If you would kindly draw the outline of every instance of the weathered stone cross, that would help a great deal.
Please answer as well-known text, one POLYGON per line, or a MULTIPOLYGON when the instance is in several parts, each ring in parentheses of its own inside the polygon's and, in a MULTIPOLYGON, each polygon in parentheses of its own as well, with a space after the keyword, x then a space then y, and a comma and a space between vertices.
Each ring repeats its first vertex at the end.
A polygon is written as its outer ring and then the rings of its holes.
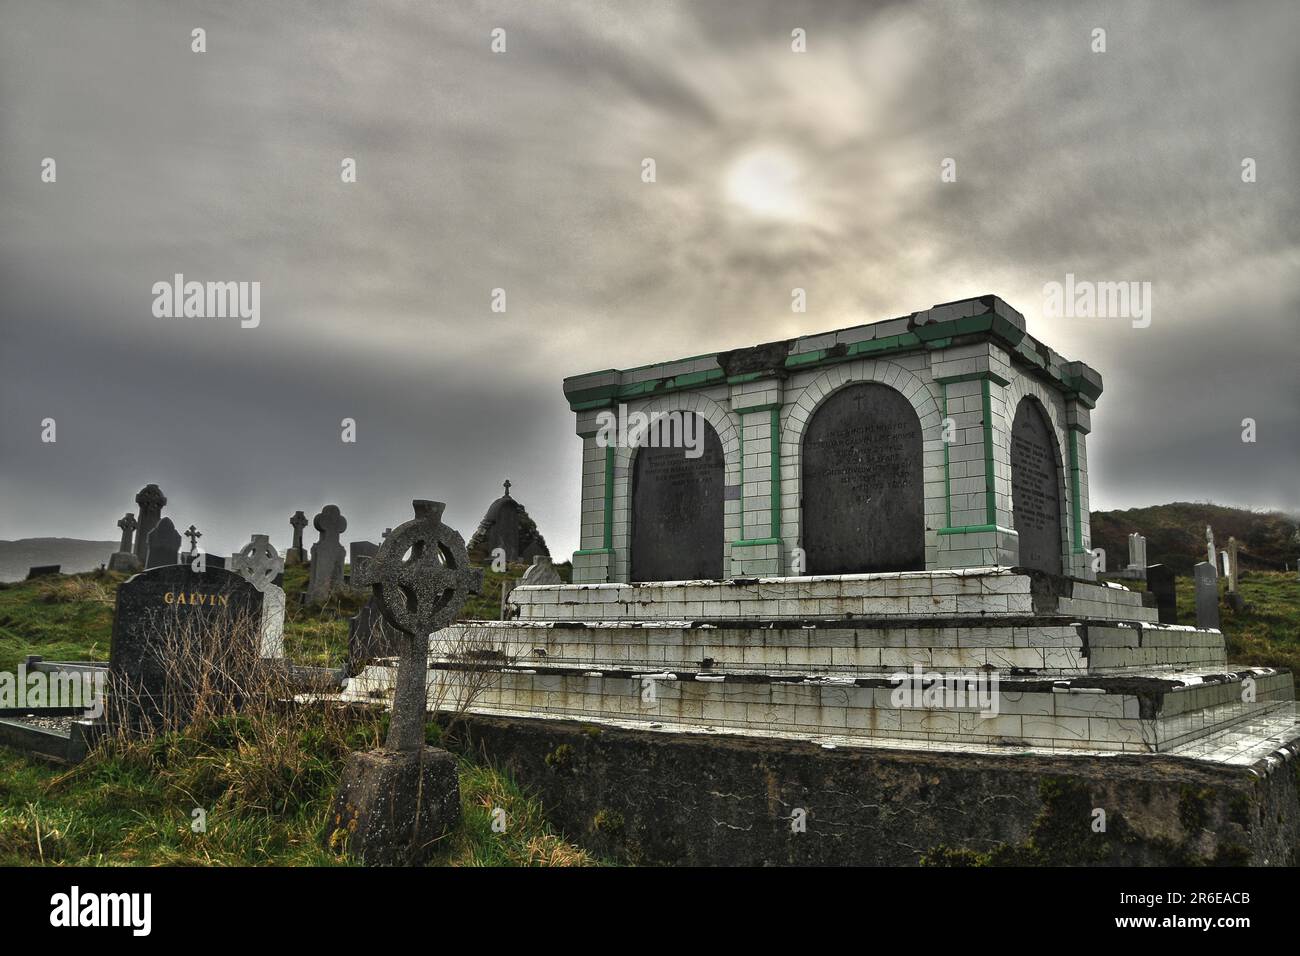
POLYGON ((453 622, 470 593, 480 593, 483 570, 471 568, 462 535, 440 521, 446 505, 440 502, 414 500, 415 518, 395 528, 385 539, 374 557, 354 571, 355 585, 370 585, 384 620, 403 634, 387 749, 413 752, 425 746, 424 723, 427 705, 428 636, 453 622))
POLYGON ((512 483, 507 478, 503 484, 505 493, 505 497, 510 497, 510 488, 512 483))
POLYGON ((245 578, 259 591, 263 592, 284 569, 284 560, 269 541, 269 534, 254 534, 250 543, 244 546, 237 556, 231 569, 245 578))
POLYGON ((197 554, 197 539, 203 535, 197 530, 195 525, 191 524, 185 533, 185 537, 190 538, 190 555, 197 554))
POLYGON ((128 553, 132 552, 132 542, 133 534, 137 526, 136 518, 132 514, 128 512, 117 522, 117 526, 122 530, 122 536, 119 548, 119 552, 128 553))
POLYGON ((303 511, 299 510, 294 513, 290 519, 290 523, 294 530, 293 545, 293 549, 302 550, 302 537, 303 531, 308 524, 308 520, 303 511))

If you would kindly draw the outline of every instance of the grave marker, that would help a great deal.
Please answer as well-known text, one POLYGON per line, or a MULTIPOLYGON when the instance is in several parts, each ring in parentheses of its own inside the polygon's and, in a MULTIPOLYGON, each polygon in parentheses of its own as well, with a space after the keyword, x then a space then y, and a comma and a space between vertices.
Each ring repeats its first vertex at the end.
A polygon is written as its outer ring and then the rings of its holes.
POLYGON ((631 486, 632 513, 631 520, 630 572, 632 581, 647 581, 716 578, 723 577, 724 459, 721 442, 713 428, 699 418, 697 427, 704 433, 703 453, 695 459, 687 456, 685 447, 642 447, 636 451, 632 469, 631 486))
POLYGON ((459 818, 459 792, 455 757, 425 744, 429 634, 453 622, 469 593, 480 590, 483 571, 471 568, 462 536, 441 522, 443 503, 419 500, 413 502, 416 517, 394 529, 374 558, 359 568, 357 584, 368 584, 387 623, 402 634, 400 656, 389 735, 384 748, 350 756, 335 799, 331 840, 338 834, 346 834, 349 850, 369 865, 417 865, 427 860, 434 844, 459 818))
POLYGON ((253 534, 252 539, 234 558, 232 568, 264 596, 261 632, 261 657, 269 659, 284 658, 283 633, 285 610, 285 591, 275 583, 277 576, 283 572, 284 562, 265 534, 253 534))
POLYGON ((285 566, 295 566, 306 562, 307 558, 302 541, 303 530, 309 522, 303 511, 298 510, 290 518, 290 523, 293 530, 293 544, 285 553, 285 566))
POLYGON ((347 522, 337 505, 329 504, 313 519, 313 525, 320 534, 320 539, 312 546, 310 572, 306 599, 308 603, 317 603, 327 600, 343 583, 343 568, 346 552, 340 541, 340 536, 347 527, 347 522))
POLYGON ((168 724, 175 727, 189 720, 200 688, 234 705, 254 665, 264 597, 241 577, 225 570, 192 571, 188 564, 173 563, 136 574, 118 588, 113 624, 109 669, 114 717, 132 726, 168 724))
POLYGON ((1194 567, 1195 600, 1197 627, 1204 629, 1220 629, 1218 585, 1214 565, 1207 562, 1201 562, 1194 567))
POLYGON ((802 539, 807 574, 882 572, 925 569, 924 510, 921 426, 912 404, 899 391, 878 383, 857 383, 840 389, 820 404, 809 421, 803 439, 801 499, 803 522, 802 539))
POLYGON ((1157 564, 1146 567, 1147 590, 1155 595, 1160 624, 1177 624, 1176 582, 1174 572, 1167 565, 1157 564))
POLYGON ((1059 575, 1063 573, 1059 454, 1050 425, 1035 400, 1021 399, 1013 420, 1010 455, 1012 490, 1013 526, 1019 537, 1019 562, 1021 566, 1059 575))
POLYGON ((181 538, 170 518, 162 518, 149 534, 147 545, 146 569, 178 564, 181 538))
POLYGON ((136 496, 135 500, 139 508, 135 548, 135 554, 143 566, 148 567, 148 537, 159 523, 162 507, 167 504, 167 499, 157 484, 147 484, 136 496))

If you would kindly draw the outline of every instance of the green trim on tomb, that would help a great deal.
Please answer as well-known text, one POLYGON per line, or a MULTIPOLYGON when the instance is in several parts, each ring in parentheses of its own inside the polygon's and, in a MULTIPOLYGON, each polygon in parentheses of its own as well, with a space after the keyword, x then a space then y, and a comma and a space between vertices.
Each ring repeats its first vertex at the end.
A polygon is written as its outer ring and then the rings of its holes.
POLYGON ((613 491, 614 487, 614 446, 606 446, 604 493, 603 524, 603 549, 612 550, 613 491))
POLYGON ((937 534, 943 536, 950 535, 995 532, 1010 534, 1018 534, 1012 529, 999 526, 995 524, 987 524, 951 527, 938 529, 937 534))
POLYGON ((1081 500, 1081 470, 1078 446, 1078 436, 1080 429, 1071 426, 1068 430, 1069 440, 1069 455, 1071 486, 1072 512, 1072 553, 1079 554, 1086 552, 1082 544, 1082 523, 1081 500))
POLYGON ((942 401, 941 439, 943 445, 944 461, 944 478, 946 514, 944 527, 951 528, 952 524, 951 493, 949 449, 950 443, 943 439, 943 434, 946 429, 946 423, 949 419, 948 410, 947 381, 940 381, 942 401))
POLYGON ((981 388, 985 462, 986 523, 995 525, 997 520, 996 503, 995 478, 993 466, 993 440, 991 408, 990 379, 986 377, 982 380, 981 388))
MULTIPOLYGON (((840 363, 863 357, 946 347, 960 337, 983 336, 1007 349, 1010 354, 1062 389, 1077 393, 1090 408, 1101 392, 1100 376, 1080 362, 1055 363, 1054 353, 996 310, 981 314, 919 325, 904 332, 785 356, 783 367, 787 370, 801 370, 840 363)), ((571 410, 576 412, 607 407, 625 399, 643 398, 713 383, 741 383, 772 375, 771 369, 728 377, 720 367, 701 371, 666 374, 627 384, 609 383, 583 388, 580 383, 587 375, 573 376, 565 381, 577 387, 565 391, 571 410)), ((620 370, 610 369, 588 374, 592 376, 623 374, 717 358, 718 352, 620 370)))
POLYGON ((770 435, 770 462, 771 474, 770 515, 771 537, 775 539, 780 537, 781 483, 779 433, 780 405, 775 405, 771 408, 770 435))
POLYGON ((587 556, 612 554, 612 548, 597 548, 595 549, 580 549, 574 552, 574 556, 587 556))
POLYGON ((732 542, 732 548, 744 548, 771 545, 779 544, 781 540, 777 537, 754 539, 740 539, 732 542))

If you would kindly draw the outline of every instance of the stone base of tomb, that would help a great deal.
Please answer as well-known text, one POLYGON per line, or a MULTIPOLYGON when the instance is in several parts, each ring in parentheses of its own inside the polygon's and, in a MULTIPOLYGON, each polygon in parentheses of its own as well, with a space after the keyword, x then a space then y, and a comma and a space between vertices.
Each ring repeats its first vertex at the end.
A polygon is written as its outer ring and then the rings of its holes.
MULTIPOLYGON (((510 595, 519 617, 510 621, 460 623, 430 638, 430 710, 466 709, 484 727, 497 719, 549 728, 576 721, 597 735, 614 730, 712 747, 725 738, 743 754, 764 747, 813 755, 854 751, 869 770, 882 753, 911 753, 916 767, 967 758, 966 767, 984 767, 980 761, 1067 761, 1070 777, 1084 780, 1126 760, 1168 757, 1176 765, 1239 772, 1293 752, 1300 737, 1292 675, 1279 669, 1228 665, 1222 632, 1160 623, 1150 597, 1115 584, 1090 582, 1014 568, 718 581, 519 587, 510 595)), ((391 661, 377 661, 350 682, 347 696, 374 701, 390 691, 395 671, 391 661)), ((1012 845, 1032 837, 1034 784, 1027 789, 1003 842, 1012 845)), ((700 795, 734 793, 726 777, 697 762, 700 795)), ((903 840, 918 855, 943 842, 897 837, 881 822, 866 842, 903 840)), ((862 782, 863 791, 845 790, 845 806, 872 805, 874 784, 862 782)), ((630 790, 644 789, 633 759, 619 785, 630 790)), ((544 746, 552 769, 570 751, 554 752, 567 739, 544 746)), ((764 757, 750 771, 755 794, 762 794, 764 757)), ((750 860, 784 860, 767 842, 750 860)), ((1139 790, 1154 770, 1120 776, 1139 790)), ((823 779, 813 769, 797 769, 795 779, 823 779)), ((991 796, 1005 775, 998 771, 985 789, 991 796)), ((1201 849, 1189 858, 1214 858, 1219 851, 1201 849)), ((825 778, 825 786, 848 787, 847 779, 825 778)), ((963 848, 991 847, 965 838, 963 848)), ((656 860, 674 856, 667 843, 656 860)), ((1272 854, 1249 849, 1253 861, 1272 854)))
MULTIPOLYGON (((1233 726, 1294 715, 1293 681, 1283 670, 1227 665, 1221 631, 1160 624, 1145 595, 1123 588, 1011 569, 971 569, 954 571, 646 584, 518 587, 512 595, 519 619, 456 625, 435 635, 431 646, 430 707, 472 696, 471 709, 484 714, 521 714, 587 720, 663 722, 756 733, 831 735, 850 739, 1139 753, 1169 752, 1233 726)), ((392 684, 392 668, 380 663, 354 678, 350 692, 372 698, 392 684)))
MULTIPOLYGON (((1162 755, 1029 751, 1018 748, 860 746, 854 741, 718 732, 667 724, 650 727, 530 717, 469 714, 462 746, 491 761, 539 796, 549 821, 585 848, 606 858, 639 864, 736 865, 1295 865, 1300 863, 1300 796, 1296 769, 1300 742, 1267 745, 1216 761, 1162 755)), ((1225 754, 1251 735, 1221 740, 1225 754)))
POLYGON ((344 769, 324 844, 330 849, 345 849, 369 866, 418 866, 430 861, 440 840, 460 819, 460 802, 456 758, 445 750, 428 747, 411 752, 382 749, 352 754, 344 769))

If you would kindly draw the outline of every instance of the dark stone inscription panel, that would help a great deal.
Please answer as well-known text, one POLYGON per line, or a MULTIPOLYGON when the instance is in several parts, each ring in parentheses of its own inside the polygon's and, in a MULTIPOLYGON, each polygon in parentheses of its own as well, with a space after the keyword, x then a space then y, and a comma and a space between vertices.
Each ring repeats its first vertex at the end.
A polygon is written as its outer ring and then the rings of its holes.
POLYGON ((631 581, 653 581, 721 578, 723 574, 725 464, 721 443, 713 428, 701 418, 696 420, 704 435, 703 454, 689 459, 683 447, 643 448, 636 453, 632 472, 631 509, 631 581))
POLYGON ((239 574, 209 566, 205 572, 194 572, 189 563, 157 567, 131 577, 117 589, 110 653, 110 687, 115 695, 112 716, 133 725, 181 717, 187 713, 199 686, 212 694, 237 695, 257 661, 261 638, 263 595, 239 574))
POLYGON ((924 500, 921 426, 914 409, 902 394, 882 384, 864 383, 846 386, 817 407, 806 429, 802 453, 802 540, 808 574, 854 573, 924 569, 924 500))
POLYGON ((1011 466, 1013 525, 1019 536, 1020 565, 1060 575, 1062 571, 1062 552, 1059 455, 1050 425, 1035 401, 1027 398, 1021 400, 1013 421, 1010 456, 1011 466))

